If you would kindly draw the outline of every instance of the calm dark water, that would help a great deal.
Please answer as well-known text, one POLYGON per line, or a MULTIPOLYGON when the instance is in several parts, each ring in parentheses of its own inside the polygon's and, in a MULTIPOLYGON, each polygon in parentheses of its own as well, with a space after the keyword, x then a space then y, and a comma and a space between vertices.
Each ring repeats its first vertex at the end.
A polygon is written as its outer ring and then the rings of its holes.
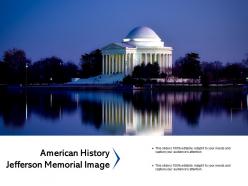
POLYGON ((23 90, 0 90, 0 135, 248 135, 248 124, 247 93, 238 91, 228 92, 166 92, 144 91, 125 92, 101 91, 60 91, 38 90, 27 91, 23 90))

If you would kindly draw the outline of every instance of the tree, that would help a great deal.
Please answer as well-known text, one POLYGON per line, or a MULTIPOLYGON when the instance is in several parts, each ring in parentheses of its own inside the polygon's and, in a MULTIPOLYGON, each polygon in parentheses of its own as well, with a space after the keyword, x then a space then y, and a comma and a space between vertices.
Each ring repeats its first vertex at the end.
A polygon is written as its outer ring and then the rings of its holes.
POLYGON ((145 64, 143 63, 140 65, 135 66, 132 73, 132 77, 137 78, 145 78, 146 76, 145 68, 145 64))
POLYGON ((202 76, 204 76, 203 80, 205 79, 206 81, 206 79, 210 82, 219 83, 219 81, 222 77, 223 68, 224 68, 222 63, 218 61, 213 61, 215 62, 203 62, 201 65, 202 72, 202 76))
POLYGON ((6 83, 25 83, 26 79, 27 67, 30 66, 31 62, 30 60, 26 58, 26 55, 24 51, 19 49, 12 49, 5 52, 4 53, 2 68, 6 68, 5 76, 6 80, 6 83))
POLYGON ((102 55, 100 50, 98 49, 97 49, 88 54, 88 53, 83 54, 81 57, 80 62, 81 60, 82 76, 85 77, 89 77, 98 75, 102 73, 102 55))
POLYGON ((199 55, 196 53, 189 53, 184 56, 186 57, 180 58, 176 61, 176 62, 175 66, 173 70, 173 74, 176 76, 183 78, 187 78, 198 79, 201 74, 201 68, 199 59, 199 55))
POLYGON ((201 75, 201 80, 202 86, 206 88, 209 87, 210 79, 209 81, 209 76, 207 74, 203 73, 202 77, 201 75))
POLYGON ((79 71, 78 66, 71 62, 68 62, 64 64, 63 67, 63 71, 64 75, 63 73, 64 81, 66 82, 71 81, 72 78, 79 77, 79 71))
POLYGON ((152 64, 149 63, 146 65, 145 70, 147 78, 158 78, 160 74, 160 68, 157 62, 156 62, 152 64))
POLYGON ((62 83, 66 82, 71 81, 72 78, 80 76, 79 75, 79 71, 77 66, 71 62, 64 63, 60 58, 54 56, 48 58, 42 59, 36 62, 31 66, 30 71, 29 77, 30 81, 34 82, 35 83, 62 83))
POLYGON ((129 75, 124 77, 122 82, 123 82, 124 85, 129 85, 133 84, 133 80, 131 76, 129 75))
POLYGON ((231 64, 227 64, 223 70, 223 74, 226 79, 230 81, 234 84, 238 83, 242 83, 244 82, 246 77, 245 72, 247 71, 245 67, 242 63, 233 63, 231 64))
POLYGON ((7 79, 8 75, 7 72, 8 70, 7 63, 6 63, 2 61, 0 61, 0 84, 6 84, 8 82, 7 79))
POLYGON ((31 74, 32 80, 33 82, 44 83, 49 83, 47 82, 54 83, 60 83, 65 81, 64 76, 63 66, 63 62, 60 58, 56 57, 53 56, 48 58, 42 59, 34 63, 31 68, 31 74))
POLYGON ((160 75, 160 68, 158 64, 159 63, 152 63, 154 64, 149 63, 146 65, 143 63, 140 65, 135 66, 133 71, 132 76, 135 78, 148 78, 146 79, 153 78, 158 78, 160 75))

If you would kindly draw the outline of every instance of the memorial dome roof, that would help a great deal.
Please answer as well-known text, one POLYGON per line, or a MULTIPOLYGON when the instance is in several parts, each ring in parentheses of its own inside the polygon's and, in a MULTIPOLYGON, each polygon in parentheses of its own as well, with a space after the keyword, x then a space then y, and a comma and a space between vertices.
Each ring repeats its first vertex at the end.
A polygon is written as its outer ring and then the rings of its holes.
POLYGON ((158 47, 164 47, 164 43, 156 33, 156 32, 151 29, 151 28, 144 26, 138 26, 140 27, 136 27, 129 32, 127 36, 123 39, 123 43, 126 43, 135 47, 145 48, 158 47))
POLYGON ((146 38, 153 39, 161 40, 159 36, 150 28, 145 26, 138 26, 140 27, 136 27, 130 31, 126 37, 128 39, 146 38))

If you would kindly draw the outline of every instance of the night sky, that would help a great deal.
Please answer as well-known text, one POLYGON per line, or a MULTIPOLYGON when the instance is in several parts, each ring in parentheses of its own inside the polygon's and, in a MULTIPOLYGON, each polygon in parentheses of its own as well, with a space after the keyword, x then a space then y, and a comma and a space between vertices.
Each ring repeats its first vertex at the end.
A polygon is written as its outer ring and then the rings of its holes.
POLYGON ((245 58, 248 51, 248 0, 101 0, 11 0, 0 0, 0 55, 2 56, 4 51, 15 47, 25 50, 28 58, 32 59, 33 62, 42 58, 49 57, 53 55, 60 57, 65 61, 72 61, 78 65, 81 54, 104 46, 112 42, 120 42, 128 33, 133 28, 137 26, 149 26, 164 40, 165 45, 174 47, 173 61, 188 52, 198 52, 202 60, 209 61, 238 62, 245 58))

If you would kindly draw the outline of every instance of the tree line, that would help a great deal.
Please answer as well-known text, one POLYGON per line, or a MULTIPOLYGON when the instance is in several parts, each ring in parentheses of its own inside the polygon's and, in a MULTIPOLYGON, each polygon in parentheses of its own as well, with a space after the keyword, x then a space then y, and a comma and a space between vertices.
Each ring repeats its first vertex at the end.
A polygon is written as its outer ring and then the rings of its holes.
POLYGON ((210 83, 215 84, 221 84, 219 83, 226 84, 224 83, 241 84, 246 83, 246 82, 248 75, 248 56, 240 62, 229 63, 223 64, 223 63, 219 61, 209 62, 202 61, 201 63, 200 59, 199 54, 195 53, 188 53, 183 57, 182 57, 175 61, 175 64, 173 68, 173 74, 175 77, 184 78, 196 79, 200 79, 203 86, 208 86, 210 83))
POLYGON ((128 85, 133 84, 138 85, 142 85, 145 83, 155 83, 157 82, 150 79, 162 78, 160 77, 165 77, 166 74, 162 73, 160 73, 160 67, 158 63, 156 62, 152 63, 145 64, 143 63, 140 65, 135 66, 133 71, 132 74, 125 77, 124 76, 123 83, 128 85))
POLYGON ((11 49, 4 52, 2 60, 0 62, 0 84, 22 84, 59 83, 63 83, 71 81, 72 78, 80 78, 93 76, 101 74, 101 53, 99 49, 96 50, 90 53, 86 53, 81 56, 79 65, 77 65, 72 62, 64 62, 61 58, 54 56, 41 59, 37 61, 33 62, 28 58, 23 50, 19 49, 11 49))
MULTIPOLYGON (((44 58, 34 62, 29 59, 24 51, 19 49, 11 49, 4 52, 2 60, 0 60, 0 84, 26 84, 54 83, 63 83, 71 81, 72 78, 88 78, 88 77, 100 75, 102 71, 102 56, 101 51, 97 49, 89 53, 81 54, 79 66, 72 62, 65 62, 60 58, 55 56, 44 58)), ((248 56, 240 62, 230 63, 223 63, 218 61, 208 62, 200 61, 200 56, 196 53, 188 53, 183 57, 181 57, 175 61, 172 71, 172 76, 179 78, 200 79, 203 86, 207 86, 211 83, 231 83, 235 84, 242 83, 246 83, 246 79, 248 76, 248 56)), ((139 81, 151 83, 150 79, 159 78, 165 78, 169 76, 164 73, 160 73, 160 69, 159 65, 156 61, 155 63, 148 63, 147 65, 143 64, 135 66, 131 75, 124 78, 123 83, 129 84, 133 84, 139 81)))
MULTIPOLYGON (((192 82, 197 79, 201 82, 203 86, 207 86, 210 84, 221 84, 219 83, 225 84, 229 83, 234 84, 243 84, 247 82, 248 74, 248 57, 240 62, 222 64, 224 63, 217 61, 212 62, 208 62, 200 61, 200 56, 196 53, 187 53, 184 57, 180 57, 180 58, 176 60, 172 70, 172 75, 174 78, 181 78, 194 80, 192 82)), ((141 85, 145 83, 156 83, 156 81, 151 81, 151 79, 158 78, 166 78, 171 75, 164 73, 160 73, 160 68, 157 62, 153 63, 149 63, 146 65, 143 63, 140 65, 135 66, 133 71, 131 75, 126 76, 123 81, 124 84, 137 84, 141 85)))

